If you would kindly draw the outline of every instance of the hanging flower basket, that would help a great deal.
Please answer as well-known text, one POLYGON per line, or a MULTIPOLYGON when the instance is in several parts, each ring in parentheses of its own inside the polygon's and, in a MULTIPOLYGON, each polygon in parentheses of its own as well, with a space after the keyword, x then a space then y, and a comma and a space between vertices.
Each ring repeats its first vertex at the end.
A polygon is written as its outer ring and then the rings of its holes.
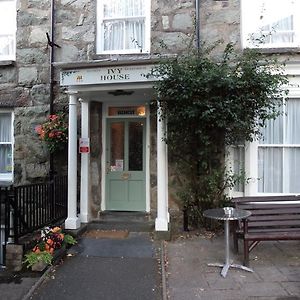
POLYGON ((45 142, 51 154, 52 153, 64 149, 67 143, 68 137, 68 126, 64 119, 64 115, 62 114, 52 114, 54 115, 49 115, 48 119, 45 123, 35 126, 35 130, 39 137, 39 139, 45 142))

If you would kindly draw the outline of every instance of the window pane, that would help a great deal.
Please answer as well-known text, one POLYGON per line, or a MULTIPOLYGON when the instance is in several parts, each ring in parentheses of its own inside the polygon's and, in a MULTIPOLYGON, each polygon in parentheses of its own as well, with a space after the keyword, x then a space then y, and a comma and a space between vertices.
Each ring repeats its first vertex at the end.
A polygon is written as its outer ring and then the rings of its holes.
POLYGON ((125 131, 124 130, 124 124, 125 123, 122 122, 118 123, 112 123, 111 126, 111 150, 110 148, 111 154, 110 167, 111 171, 123 171, 124 169, 124 135, 125 131))
POLYGON ((8 145, 2 145, 4 144, 0 145, 0 173, 11 173, 12 171, 12 146, 7 144, 8 145))
POLYGON ((102 50, 107 51, 111 50, 114 51, 134 50, 135 53, 140 49, 141 53, 145 48, 145 28, 147 0, 106 0, 98 2, 101 8, 100 16, 104 19, 98 21, 101 26, 102 37, 100 39, 102 43, 102 50))
POLYGON ((0 59, 14 59, 15 51, 15 42, 16 22, 16 8, 15 1, 0 1, 0 59))
POLYGON ((289 99, 287 100, 286 109, 286 134, 285 132, 286 138, 286 143, 289 144, 300 144, 300 100, 293 99, 289 99))
POLYGON ((278 1, 270 0, 242 0, 243 2, 242 6, 243 34, 243 40, 246 45, 260 47, 258 46, 281 47, 288 45, 295 46, 299 45, 299 40, 295 39, 298 29, 295 24, 295 20, 300 17, 298 15, 300 5, 299 1, 289 0, 282 0, 278 1))
POLYGON ((300 191, 300 186, 299 182, 300 174, 300 148, 288 148, 284 150, 285 163, 284 178, 284 186, 285 188, 284 192, 289 193, 299 193, 300 191))
POLYGON ((280 115, 274 120, 268 120, 266 123, 265 127, 261 129, 261 130, 263 137, 259 142, 261 143, 259 144, 282 144, 283 142, 283 117, 284 116, 280 115))
MULTIPOLYGON (((241 176, 244 171, 245 155, 245 151, 244 147, 234 147, 233 152, 233 171, 235 175, 240 176, 241 176)), ((244 182, 240 181, 234 186, 234 191, 243 192, 244 190, 244 182)))
POLYGON ((0 142, 11 142, 11 113, 0 113, 0 142))
POLYGON ((258 150, 258 192, 267 193, 279 193, 283 192, 282 181, 282 172, 283 174, 282 167, 283 167, 282 160, 282 154, 283 148, 264 148, 260 147, 258 150))
POLYGON ((145 38, 144 34, 145 30, 144 20, 132 21, 120 20, 115 21, 104 21, 104 50, 112 50, 135 49, 143 49, 145 42, 145 38))
POLYGON ((116 18, 127 17, 138 16, 142 16, 145 14, 144 1, 149 1, 147 0, 104 0, 103 8, 103 12, 104 18, 116 18))
POLYGON ((123 21, 108 21, 104 22, 104 50, 120 50, 124 48, 124 25, 125 25, 123 21))
POLYGON ((129 171, 142 171, 143 169, 143 123, 139 122, 130 122, 129 125, 129 171))

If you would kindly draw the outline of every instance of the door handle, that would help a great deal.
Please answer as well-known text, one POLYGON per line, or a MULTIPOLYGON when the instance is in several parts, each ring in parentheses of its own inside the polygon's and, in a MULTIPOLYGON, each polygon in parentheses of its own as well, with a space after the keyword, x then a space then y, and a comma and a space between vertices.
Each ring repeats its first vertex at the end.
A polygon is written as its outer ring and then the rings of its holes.
POLYGON ((124 173, 121 175, 121 179, 124 180, 128 180, 130 178, 131 174, 129 173, 124 173))

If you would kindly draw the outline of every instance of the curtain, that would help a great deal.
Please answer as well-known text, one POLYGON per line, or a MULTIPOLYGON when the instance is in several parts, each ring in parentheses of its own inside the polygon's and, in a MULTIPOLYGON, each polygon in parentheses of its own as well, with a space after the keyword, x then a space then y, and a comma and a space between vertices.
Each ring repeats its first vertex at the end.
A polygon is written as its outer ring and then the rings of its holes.
POLYGON ((266 126, 262 131, 263 137, 258 150, 258 178, 259 176, 258 189, 259 192, 274 193, 300 193, 300 187, 299 181, 300 171, 300 147, 297 146, 300 145, 300 99, 290 99, 286 100, 284 116, 279 116, 275 121, 271 120, 267 122, 266 126), (272 144, 277 144, 277 146, 272 147, 272 144))
POLYGON ((285 143, 288 144, 300 144, 300 101, 296 99, 289 99, 287 100, 286 109, 286 124, 285 133, 286 139, 285 143))
POLYGON ((0 173, 6 173, 11 172, 12 161, 11 160, 11 151, 12 153, 11 144, 11 114, 9 113, 0 113, 0 166, 0 173))
POLYGON ((283 192, 282 183, 282 148, 276 148, 260 147, 258 150, 258 178, 259 176, 258 185, 258 192, 267 193, 279 193, 283 192))
POLYGON ((294 41, 293 22, 293 15, 291 15, 276 22, 272 24, 271 32, 274 31, 271 36, 271 43, 291 43, 294 41))
POLYGON ((11 142, 11 114, 9 113, 0 113, 0 142, 11 142))
MULTIPOLYGON (((233 150, 233 171, 235 175, 241 176, 243 171, 244 171, 245 155, 245 149, 243 145, 242 147, 236 146, 233 150)), ((234 191, 243 192, 244 190, 244 182, 242 181, 238 182, 237 182, 234 187, 234 191)))
POLYGON ((103 6, 103 13, 104 21, 103 19, 104 41, 104 50, 114 50, 137 49, 143 49, 145 42, 145 0, 105 0, 103 6))
POLYGON ((266 126, 262 129, 262 133, 263 137, 260 141, 260 144, 282 144, 283 142, 283 117, 284 116, 280 115, 274 120, 269 120, 266 122, 266 126))

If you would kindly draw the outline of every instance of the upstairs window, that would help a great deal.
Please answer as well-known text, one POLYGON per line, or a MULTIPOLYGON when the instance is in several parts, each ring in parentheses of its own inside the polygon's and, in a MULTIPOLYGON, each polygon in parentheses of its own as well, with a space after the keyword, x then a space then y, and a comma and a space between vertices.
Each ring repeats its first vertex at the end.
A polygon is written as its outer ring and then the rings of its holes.
POLYGON ((15 60, 15 54, 16 24, 16 4, 15 0, 0 0, 0 61, 7 60, 15 60))
POLYGON ((97 13, 97 53, 100 54, 145 53, 150 51, 150 0, 98 0, 97 13))
POLYGON ((11 112, 5 112, 1 111, 0 114, 0 181, 13 181, 13 120, 11 112))
POLYGON ((242 35, 242 39, 243 47, 274 48, 287 48, 300 47, 300 1, 298 0, 250 0, 241 0, 241 13, 242 35))

